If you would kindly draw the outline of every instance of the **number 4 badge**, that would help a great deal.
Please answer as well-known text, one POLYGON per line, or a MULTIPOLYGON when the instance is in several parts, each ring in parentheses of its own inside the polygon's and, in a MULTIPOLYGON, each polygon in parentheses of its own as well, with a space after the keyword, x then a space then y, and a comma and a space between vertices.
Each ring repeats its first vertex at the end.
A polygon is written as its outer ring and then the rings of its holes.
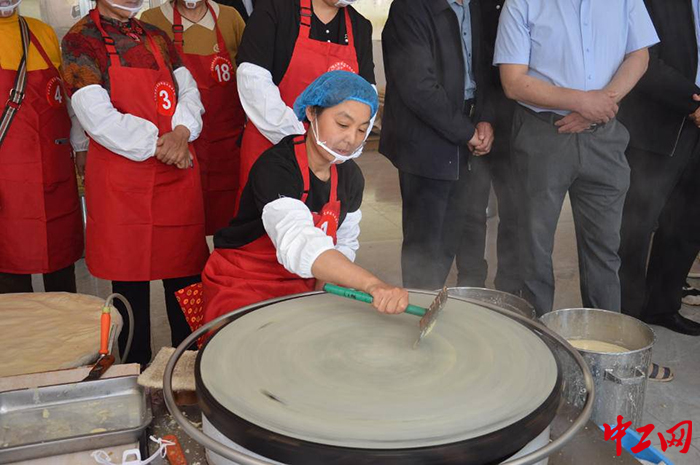
POLYGON ((46 93, 46 97, 48 102, 51 107, 56 108, 62 107, 64 104, 64 99, 62 81, 57 77, 53 77, 47 84, 46 93))

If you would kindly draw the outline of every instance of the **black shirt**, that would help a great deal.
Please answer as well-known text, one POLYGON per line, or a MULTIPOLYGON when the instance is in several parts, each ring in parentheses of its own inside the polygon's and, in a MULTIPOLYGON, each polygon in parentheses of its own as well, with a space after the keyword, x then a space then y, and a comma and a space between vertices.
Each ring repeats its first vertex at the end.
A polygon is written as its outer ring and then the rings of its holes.
MULTIPOLYGON (((262 221, 262 211, 265 205, 282 197, 301 199, 303 192, 303 179, 296 159, 293 140, 295 136, 288 136, 276 145, 264 152, 252 167, 247 183, 242 193, 238 214, 231 222, 229 226, 217 232, 214 237, 215 248, 238 248, 250 243, 266 234, 262 221)), ((359 166, 351 160, 337 166, 338 176, 338 198, 341 203, 340 225, 348 213, 357 211, 361 206, 364 187, 364 178, 359 166)), ((310 186, 306 204, 312 212, 319 212, 330 199, 330 181, 321 181, 309 169, 310 186)))
MULTIPOLYGON (((300 0, 258 0, 253 13, 247 23, 238 52, 237 59, 238 64, 246 62, 265 68, 271 72, 275 85, 279 85, 290 63, 300 26, 300 0)), ((371 83, 375 83, 372 49, 372 24, 352 7, 347 7, 350 16, 359 68, 359 75, 371 83)), ((346 30, 344 9, 340 8, 333 20, 327 24, 322 23, 314 14, 312 17, 310 38, 314 40, 327 41, 338 44, 346 44, 346 30)))

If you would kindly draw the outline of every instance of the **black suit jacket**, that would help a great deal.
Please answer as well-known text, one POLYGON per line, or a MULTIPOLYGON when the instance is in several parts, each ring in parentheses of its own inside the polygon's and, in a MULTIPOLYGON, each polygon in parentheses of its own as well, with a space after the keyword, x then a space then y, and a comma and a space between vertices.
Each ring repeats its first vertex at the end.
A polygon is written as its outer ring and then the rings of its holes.
POLYGON ((688 115, 694 112, 698 107, 698 103, 693 101, 692 95, 700 92, 695 83, 698 64, 698 48, 691 0, 644 0, 661 41, 650 49, 650 57, 649 68, 638 84, 622 103, 619 118, 630 132, 630 147, 669 156, 673 155, 682 126, 688 115))
MULTIPOLYGON (((463 113, 465 68, 458 20, 447 0, 394 0, 382 36, 382 42, 387 84, 384 112, 379 150, 400 170, 434 179, 455 180, 459 177, 459 148, 466 146, 475 133, 474 123, 463 113)), ((471 0, 470 4, 473 50, 472 55, 476 92, 475 121, 493 122, 494 117, 490 100, 490 64, 488 64, 481 37, 481 16, 479 0, 471 0)))

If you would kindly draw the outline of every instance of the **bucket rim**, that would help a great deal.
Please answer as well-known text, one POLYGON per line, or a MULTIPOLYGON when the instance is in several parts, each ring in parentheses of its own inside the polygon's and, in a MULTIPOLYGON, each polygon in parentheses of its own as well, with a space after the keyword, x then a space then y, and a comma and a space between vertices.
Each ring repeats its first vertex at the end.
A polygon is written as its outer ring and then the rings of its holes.
MULTIPOLYGON (((626 355, 635 354, 647 351, 653 348, 658 339, 655 331, 651 326, 636 318, 619 312, 601 309, 585 307, 573 307, 569 308, 566 308, 554 310, 543 315, 537 318, 550 329, 554 330, 548 326, 545 319, 548 315, 569 313, 570 312, 578 312, 582 311, 594 313, 599 313, 616 314, 628 321, 632 321, 651 334, 651 342, 642 348, 620 352, 606 352, 581 349, 574 347, 575 350, 592 354, 617 355, 626 355)), ((569 339, 562 336, 568 343, 569 339)))

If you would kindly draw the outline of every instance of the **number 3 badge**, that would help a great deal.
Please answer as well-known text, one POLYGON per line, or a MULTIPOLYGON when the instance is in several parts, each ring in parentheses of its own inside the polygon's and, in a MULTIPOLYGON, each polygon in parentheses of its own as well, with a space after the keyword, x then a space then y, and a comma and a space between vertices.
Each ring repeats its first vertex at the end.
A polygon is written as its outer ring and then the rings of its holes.
POLYGON ((164 81, 156 83, 154 94, 155 92, 155 98, 157 105, 157 110, 160 115, 168 117, 173 116, 174 112, 175 112, 176 102, 175 90, 172 84, 164 81))

